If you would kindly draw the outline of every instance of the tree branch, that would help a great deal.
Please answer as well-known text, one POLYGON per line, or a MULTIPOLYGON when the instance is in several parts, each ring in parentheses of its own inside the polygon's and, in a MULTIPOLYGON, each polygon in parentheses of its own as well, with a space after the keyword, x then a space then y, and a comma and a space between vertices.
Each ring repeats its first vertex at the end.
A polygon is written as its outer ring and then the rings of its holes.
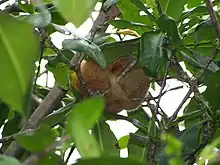
POLYGON ((213 8, 213 4, 212 4, 211 0, 204 0, 206 4, 208 11, 209 12, 212 23, 214 25, 216 32, 217 38, 220 38, 220 24, 218 22, 217 17, 213 8))

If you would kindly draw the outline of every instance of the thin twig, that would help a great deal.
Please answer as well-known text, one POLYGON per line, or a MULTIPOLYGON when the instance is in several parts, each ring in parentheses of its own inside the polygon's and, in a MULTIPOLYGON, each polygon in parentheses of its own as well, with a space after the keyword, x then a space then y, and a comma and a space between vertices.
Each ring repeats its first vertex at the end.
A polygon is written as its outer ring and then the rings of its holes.
MULTIPOLYGON (((170 119, 171 121, 175 119, 180 110, 185 102, 189 97, 193 91, 197 84, 199 79, 203 76, 205 72, 211 63, 215 58, 217 54, 217 48, 214 48, 211 59, 208 62, 206 66, 200 73, 196 78, 193 83, 192 83, 190 88, 186 95, 180 104, 177 109, 171 117, 170 119)), ((213 8, 212 2, 209 0, 205 0, 206 5, 208 9, 211 19, 212 23, 215 27, 217 37, 220 38, 220 26, 217 19, 216 15, 213 8)))
POLYGON ((212 61, 213 61, 217 54, 217 50, 215 47, 211 58, 206 65, 206 67, 201 70, 200 74, 196 77, 194 81, 191 82, 193 83, 189 85, 191 85, 189 90, 181 102, 178 107, 175 111, 174 114, 170 117, 170 121, 173 121, 177 116, 184 103, 185 103, 193 92, 199 80, 204 74, 212 61))
POLYGON ((65 161, 65 164, 67 164, 72 154, 76 147, 74 146, 76 145, 73 145, 70 150, 70 152, 69 152, 67 157, 65 161))
POLYGON ((59 49, 55 46, 51 40, 51 37, 47 34, 43 28, 39 28, 39 31, 41 35, 49 45, 52 50, 62 59, 65 64, 70 65, 70 62, 69 61, 65 56, 60 50, 61 49, 59 49))
POLYGON ((45 39, 42 38, 41 42, 40 43, 41 50, 40 51, 40 55, 39 62, 36 75, 34 83, 34 85, 33 90, 35 94, 36 92, 36 86, 37 80, 39 76, 41 66, 41 62, 42 60, 45 47, 45 39))
POLYGON ((44 71, 38 74, 38 78, 42 76, 42 75, 47 73, 48 71, 49 70, 44 70, 44 71))
POLYGON ((30 133, 36 131, 36 129, 30 129, 17 133, 7 136, 4 137, 0 139, 0 143, 9 142, 7 141, 12 141, 18 136, 23 134, 30 133))
POLYGON ((163 91, 166 85, 166 78, 168 74, 168 71, 170 66, 170 62, 168 59, 166 66, 165 73, 162 83, 161 88, 159 93, 159 97, 156 105, 156 111, 158 111, 159 103, 160 105, 160 99, 161 101, 163 91))
POLYGON ((0 2, 0 6, 1 5, 6 2, 10 0, 1 0, 0 2))
POLYGON ((162 95, 163 96, 167 93, 171 91, 178 90, 183 88, 183 85, 179 86, 178 86, 165 91, 161 94, 161 96, 159 95, 155 97, 151 98, 148 99, 150 100, 157 99, 161 97, 162 95))
POLYGON ((212 23, 214 25, 217 37, 220 38, 220 23, 219 25, 217 17, 213 8, 213 4, 212 4, 211 0, 204 0, 206 4, 207 8, 209 12, 212 23))
POLYGON ((156 0, 155 2, 156 2, 157 9, 160 15, 164 14, 163 13, 163 11, 161 5, 160 0, 156 0))

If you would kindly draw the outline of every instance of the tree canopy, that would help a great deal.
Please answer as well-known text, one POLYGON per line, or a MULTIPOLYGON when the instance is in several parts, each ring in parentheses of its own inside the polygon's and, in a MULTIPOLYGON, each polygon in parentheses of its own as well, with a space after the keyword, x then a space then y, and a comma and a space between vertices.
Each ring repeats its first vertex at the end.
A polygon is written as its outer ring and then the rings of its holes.
POLYGON ((220 80, 220 0, 81 0, 17 0, 13 3, 9 0, 0 0, 0 126, 2 130, 0 164, 17 165, 39 165, 68 164, 70 158, 76 149, 82 157, 73 164, 80 165, 106 165, 141 164, 153 165, 206 164, 212 165, 220 163, 220 129, 220 80), (189 90, 171 117, 167 115, 159 103, 168 92, 180 90, 184 85, 189 90), (117 139, 107 123, 108 120, 124 120, 134 125, 139 130, 117 139), (77 29, 89 18, 94 21, 88 34, 84 36, 73 29, 67 28, 66 23, 72 23, 77 29), (45 74, 47 80, 49 72, 53 74, 55 81, 53 88, 37 83, 41 76, 45 74), (68 37, 62 41, 62 48, 58 48, 52 41, 51 35, 58 32, 68 37), (167 89, 168 80, 176 80, 183 85, 167 89), (128 158, 120 158, 120 151, 127 148, 128 152, 128 158), (154 90, 157 84, 161 89, 155 97, 150 91, 154 90), (124 109, 127 110, 127 116, 117 114, 124 109), (91 19, 93 12, 98 13, 95 20, 91 19), (46 61, 45 70, 42 70, 44 60, 46 61), (97 12, 97 6, 101 6, 97 12))

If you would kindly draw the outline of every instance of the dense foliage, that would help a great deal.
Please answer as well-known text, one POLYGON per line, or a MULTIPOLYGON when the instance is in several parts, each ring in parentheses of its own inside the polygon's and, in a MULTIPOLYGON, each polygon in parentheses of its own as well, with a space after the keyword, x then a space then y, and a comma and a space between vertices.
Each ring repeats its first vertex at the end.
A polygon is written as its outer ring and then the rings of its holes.
MULTIPOLYGON (((40 165, 53 164, 67 164, 74 150, 78 150, 82 159, 76 162, 77 165, 94 164, 98 165, 119 164, 144 164, 172 165, 187 164, 203 164, 209 160, 207 164, 219 164, 220 131, 219 127, 220 123, 220 64, 220 0, 106 0, 102 1, 94 0, 17 0, 14 4, 5 0, 0 0, 0 100, 0 125, 2 129, 0 164, 16 165, 23 164, 36 164, 40 165), (122 56, 131 56, 136 60, 135 67, 143 69, 150 82, 150 89, 154 90, 156 84, 160 86, 159 96, 154 96, 149 92, 142 106, 138 107, 136 111, 128 112, 128 116, 124 116, 106 112, 105 103, 102 93, 88 92, 88 96, 82 96, 76 89, 76 78, 80 80, 82 89, 88 89, 78 68, 82 59, 92 59, 103 69, 122 56), (166 82, 171 79, 175 79, 188 87, 188 92, 172 116, 168 116, 160 106, 160 101, 166 93, 172 90, 178 90, 182 87, 177 87, 165 90, 166 82), (106 122, 108 120, 126 120, 138 128, 137 132, 128 135, 117 139, 106 122), (64 27, 69 21, 79 28, 90 16, 97 3, 102 4, 99 14, 88 35, 84 36, 64 27), (62 42, 62 49, 58 48, 52 43, 50 35, 56 32, 62 33, 73 37, 62 42), (41 76, 53 73, 55 80, 55 86, 51 88, 36 83, 41 76), (128 148, 128 158, 120 158, 120 150, 128 148), (112 32, 118 39, 106 31, 108 25, 112 25, 116 31, 112 32), (42 61, 47 61, 46 70, 41 73, 42 61), (185 103, 187 103, 181 116, 178 115, 185 103), (179 64, 183 63, 186 67, 187 71, 179 64), (150 110, 145 112, 146 107, 150 110), (201 87, 206 90, 201 91, 201 87)), ((146 87, 138 86, 140 90, 146 90, 146 87)), ((133 79, 137 79, 134 74, 133 79)))

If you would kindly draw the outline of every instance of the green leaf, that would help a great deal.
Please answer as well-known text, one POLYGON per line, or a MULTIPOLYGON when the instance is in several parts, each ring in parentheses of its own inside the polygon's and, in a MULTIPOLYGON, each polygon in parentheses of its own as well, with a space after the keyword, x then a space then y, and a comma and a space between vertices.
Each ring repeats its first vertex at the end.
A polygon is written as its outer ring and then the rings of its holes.
POLYGON ((44 125, 41 125, 41 127, 35 131, 31 131, 17 136, 16 139, 16 140, 23 148, 28 149, 28 150, 33 152, 37 152, 41 151, 47 147, 48 147, 55 142, 55 138, 51 131, 49 127, 44 125), (39 140, 40 139, 42 140, 39 140))
POLYGON ((131 143, 143 148, 146 147, 146 146, 149 142, 149 138, 146 136, 144 136, 138 133, 141 132, 139 131, 136 133, 130 133, 130 137, 129 142, 131 142, 131 143))
POLYGON ((141 9, 137 6, 132 1, 128 0, 120 0, 117 5, 118 5, 122 14, 121 17, 121 19, 133 22, 137 22, 142 23, 150 27, 153 27, 153 23, 151 19, 149 17, 145 16, 141 16, 140 13, 141 9))
POLYGON ((166 32, 168 36, 172 39, 172 43, 174 48, 180 47, 182 44, 181 38, 182 40, 182 38, 177 27, 177 25, 175 21, 175 20, 168 16, 163 14, 164 15, 161 15, 157 21, 158 21, 158 24, 161 29, 165 32, 166 32))
POLYGON ((190 8, 195 7, 203 3, 203 1, 199 0, 187 0, 187 7, 190 8))
POLYGON ((140 41, 140 46, 139 53, 137 61, 137 66, 141 67, 146 66, 147 66, 147 70, 149 74, 149 75, 154 77, 156 76, 158 72, 160 67, 165 63, 164 60, 164 54, 162 49, 163 39, 164 41, 164 36, 162 33, 156 32, 147 32, 143 34, 140 41))
POLYGON ((132 3, 141 10, 144 11, 151 20, 152 21, 156 23, 156 17, 155 19, 154 15, 151 14, 147 9, 144 4, 144 2, 143 4, 141 0, 131 0, 132 3))
POLYGON ((141 106, 140 108, 139 108, 135 111, 128 112, 128 116, 130 117, 138 120, 142 123, 147 127, 149 125, 150 117, 141 106))
POLYGON ((180 52, 184 59, 185 60, 183 61, 188 63, 192 66, 198 68, 202 68, 202 67, 199 62, 196 61, 193 57, 189 56, 185 53, 181 51, 180 52))
POLYGON ((190 19, 191 17, 191 19, 195 17, 196 16, 204 15, 208 13, 207 7, 202 5, 198 6, 196 6, 196 7, 186 11, 182 13, 181 17, 180 17, 179 21, 182 21, 186 19, 190 19))
POLYGON ((179 1, 175 0, 160 0, 161 4, 162 7, 165 14, 175 19, 176 20, 178 20, 180 16, 184 10, 184 5, 185 5, 187 0, 183 0, 179 1))
POLYGON ((134 134, 130 134, 130 138, 129 141, 127 148, 128 148, 128 155, 129 157, 137 160, 141 160, 142 162, 147 163, 147 159, 148 151, 149 140, 144 137, 145 136, 140 135, 140 132, 139 131, 134 134))
POLYGON ((63 107, 55 111, 49 115, 45 117, 43 121, 41 122, 44 124, 51 126, 53 126, 59 123, 63 120, 65 119, 65 117, 67 114, 72 108, 75 103, 76 102, 72 102, 63 107))
POLYGON ((140 35, 141 35, 145 32, 147 31, 151 31, 152 29, 152 28, 142 23, 136 22, 132 22, 125 20, 113 20, 109 21, 110 24, 119 29, 128 29, 132 30, 136 32, 140 35))
POLYGON ((140 39, 134 39, 130 40, 117 42, 107 43, 100 46, 100 48, 102 51, 106 60, 106 63, 109 64, 110 64, 117 59, 124 56, 132 56, 137 57, 138 53, 139 43, 140 43, 140 39))
POLYGON ((208 20, 203 22, 199 24, 196 28, 194 33, 194 37, 196 41, 196 43, 198 43, 202 41, 211 41, 215 40, 217 36, 216 37, 216 32, 214 26, 213 27, 212 23, 210 19, 208 20))
POLYGON ((29 1, 26 1, 18 0, 18 7, 24 11, 28 13, 33 14, 35 9, 33 5, 33 4, 27 2, 29 1))
MULTIPOLYGON (((191 50, 198 53, 198 54, 202 56, 211 57, 213 54, 213 46, 207 47, 203 46, 205 47, 200 47, 190 48, 190 50, 191 50)), ((217 49, 217 54, 215 59, 216 61, 220 60, 220 49, 217 49)))
POLYGON ((26 21, 33 25, 34 27, 39 28, 43 28, 47 26, 51 21, 51 15, 49 11, 47 10, 44 11, 40 13, 28 15, 22 15, 18 17, 18 19, 26 21))
POLYGON ((65 39, 62 44, 64 49, 68 49, 77 51, 82 52, 83 52, 95 61, 101 68, 105 68, 107 65, 104 57, 100 48, 93 43, 88 43, 87 41, 83 40, 66 39, 65 39))
POLYGON ((62 63, 58 63, 55 68, 51 67, 50 68, 48 64, 47 67, 47 69, 52 72, 56 81, 56 85, 66 90, 68 90, 69 86, 69 70, 68 66, 65 65, 67 64, 62 63))
MULTIPOLYGON (((194 97, 190 100, 190 103, 184 108, 183 115, 189 114, 194 112, 198 110, 202 111, 201 106, 196 100, 194 97)), ((191 127, 191 126, 196 124, 200 122, 201 120, 201 118, 197 115, 192 116, 191 114, 191 117, 187 119, 184 120, 184 124, 187 129, 191 127)))
POLYGON ((78 120, 82 120, 84 124, 84 125, 87 129, 91 129, 102 114, 102 113, 104 109, 104 100, 100 97, 94 97, 90 99, 87 99, 79 103, 75 104, 75 105, 69 115, 69 116, 74 118, 75 116, 78 120))
POLYGON ((0 12, 0 55, 1 53, 0 60, 0 77, 2 78, 0 82, 0 97, 3 101, 16 109, 17 111, 22 112, 24 111, 27 105, 27 101, 26 97, 28 96, 34 67, 34 63, 37 56, 39 52, 39 43, 37 42, 37 38, 34 34, 34 30, 32 26, 24 22, 17 20, 3 12, 0 12))
POLYGON ((92 165, 90 164, 99 165, 147 165, 146 163, 142 163, 139 161, 127 158, 123 158, 111 157, 102 157, 104 158, 100 158, 86 159, 82 160, 84 159, 82 159, 77 162, 76 165, 92 165))
MULTIPOLYGON (((52 165, 60 163, 62 162, 59 162, 63 160, 60 160, 60 156, 54 153, 53 153, 51 154, 50 154, 40 159, 38 163, 36 164, 39 165, 52 165)), ((62 163, 64 164, 63 161, 62 163)))
POLYGON ((128 135, 121 137, 118 141, 118 145, 120 149, 122 149, 127 148, 130 137, 130 135, 128 135))
POLYGON ((113 133, 110 129, 109 125, 104 121, 98 121, 92 131, 92 133, 96 138, 98 142, 100 147, 105 155, 110 156, 115 156, 119 157, 120 155, 120 151, 115 145, 117 142, 117 140, 114 134, 113 133))
POLYGON ((19 161, 16 159, 15 158, 2 155, 0 155, 0 164, 3 165, 21 165, 19 161))
POLYGON ((214 110, 218 110, 220 106, 220 97, 215 97, 219 95, 220 89, 220 82, 219 84, 220 76, 220 71, 218 71, 212 74, 206 74, 204 78, 204 82, 206 86, 207 84, 207 88, 206 90, 203 94, 205 98, 208 102, 208 103, 212 108, 214 110))
POLYGON ((92 128, 101 115, 104 107, 104 100, 98 97, 94 97, 83 101, 83 102, 76 104, 68 116, 67 121, 67 130, 68 132, 71 136, 80 154, 83 158, 94 157, 99 157, 101 154, 100 149, 98 146, 97 142, 93 136, 89 134, 88 129, 92 128))
POLYGON ((181 158, 181 153, 182 145, 181 140, 180 142, 177 138, 170 134, 167 135, 164 135, 162 136, 164 140, 166 140, 167 145, 166 143, 165 151, 168 156, 171 156, 170 160, 169 158, 169 163, 170 165, 174 165, 183 164, 183 162, 181 158))
POLYGON ((57 24, 62 25, 66 25, 64 24, 68 23, 62 16, 59 11, 56 10, 58 9, 54 9, 50 11, 52 19, 51 22, 57 24))
POLYGON ((183 144, 183 151, 182 151, 184 155, 187 155, 197 148, 200 143, 199 139, 201 131, 200 133, 200 131, 201 125, 195 125, 190 128, 180 132, 179 138, 183 144))
POLYGON ((186 33, 188 33, 186 37, 185 35, 185 38, 182 39, 184 39, 184 43, 187 45, 189 43, 185 42, 190 38, 191 40, 189 41, 193 41, 192 44, 194 44, 194 39, 192 35, 192 33, 186 31, 189 31, 190 28, 190 31, 193 31, 195 27, 193 26, 203 21, 201 18, 197 17, 193 17, 193 18, 189 20, 190 21, 186 23, 182 23, 179 28, 179 30, 181 34, 185 32, 186 33))
POLYGON ((65 18, 69 21, 73 23, 76 27, 79 27, 88 17, 90 13, 91 13, 95 6, 97 2, 97 0, 77 0, 54 0, 54 2, 56 6, 63 16, 65 18))
MULTIPOLYGON (((189 63, 191 65, 197 68, 205 68, 210 59, 206 56, 203 56, 199 54, 201 53, 192 50, 190 49, 184 49, 184 52, 181 51, 180 53, 184 56, 185 61, 189 63), (186 54, 187 53, 189 54, 186 54)), ((215 72, 219 70, 219 67, 213 62, 212 61, 208 67, 208 71, 209 70, 213 72, 215 72)))
POLYGON ((95 137, 89 134, 88 130, 82 121, 83 120, 76 119, 72 119, 72 117, 69 117, 68 120, 67 127, 68 125, 67 130, 71 136, 77 149, 79 152, 82 158, 100 157, 101 156, 101 152, 95 137))
POLYGON ((206 163, 206 160, 209 160, 210 164, 209 162, 209 165, 218 164, 219 164, 218 157, 218 155, 219 157, 218 152, 214 151, 217 145, 218 146, 220 143, 220 139, 219 137, 217 138, 210 143, 212 144, 209 144, 206 146, 205 147, 201 152, 198 157, 202 157, 204 159, 198 159, 196 163, 198 165, 202 165, 206 163), (214 160, 213 162, 211 161, 214 160))
POLYGON ((144 28, 148 27, 144 24, 136 22, 132 22, 125 20, 112 20, 108 22, 110 23, 110 24, 119 29, 125 29, 129 28, 130 29, 136 27, 140 27, 144 28))

